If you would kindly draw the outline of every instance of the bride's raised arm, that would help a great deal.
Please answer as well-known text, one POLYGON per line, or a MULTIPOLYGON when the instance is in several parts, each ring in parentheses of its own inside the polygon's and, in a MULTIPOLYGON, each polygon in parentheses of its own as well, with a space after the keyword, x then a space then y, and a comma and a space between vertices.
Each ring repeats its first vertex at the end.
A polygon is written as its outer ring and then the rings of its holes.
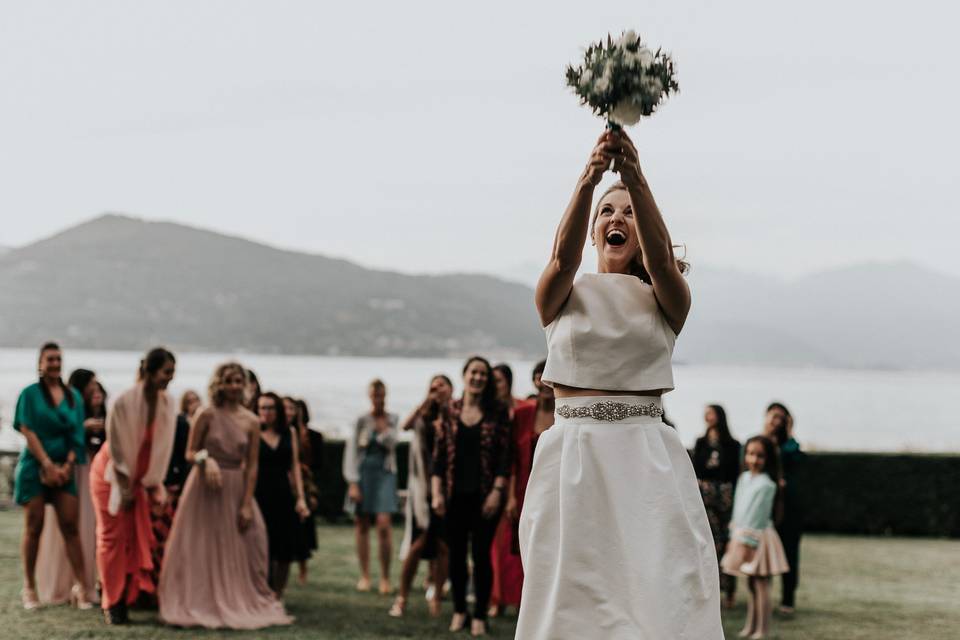
POLYGON ((598 140, 591 154, 587 165, 578 181, 573 195, 556 232, 551 258, 539 280, 535 298, 542 325, 547 326, 556 318, 568 297, 581 262, 584 247, 590 223, 590 210, 594 191, 610 164, 613 149, 612 134, 607 130, 598 140))
POLYGON ((691 304, 690 290, 673 252, 671 237, 640 166, 638 153, 630 137, 621 129, 611 134, 611 142, 616 160, 616 168, 628 192, 634 213, 633 218, 641 250, 643 265, 649 276, 659 305, 668 323, 675 334, 679 334, 686 320, 691 304))

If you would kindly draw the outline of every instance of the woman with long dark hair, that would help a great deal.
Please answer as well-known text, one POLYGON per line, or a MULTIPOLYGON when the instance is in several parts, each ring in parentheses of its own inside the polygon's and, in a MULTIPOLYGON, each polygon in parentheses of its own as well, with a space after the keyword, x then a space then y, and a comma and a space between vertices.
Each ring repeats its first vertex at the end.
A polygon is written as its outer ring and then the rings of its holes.
MULTIPOLYGON (((734 488, 740 473, 740 443, 732 437, 728 426, 726 413, 722 406, 714 404, 707 406, 704 416, 706 431, 695 443, 693 459, 695 471, 711 529, 718 559, 722 558, 729 539, 729 524, 732 513, 734 488)), ((725 608, 733 607, 736 590, 736 578, 720 571, 721 590, 724 596, 723 604, 725 608)))
MULTIPOLYGON (((507 606, 520 607, 524 575, 519 548, 519 521, 526 494, 536 441, 554 422, 554 403, 553 388, 539 383, 546 361, 541 361, 534 366, 531 378, 536 392, 528 400, 514 403, 512 413, 513 428, 511 438, 511 471, 505 508, 491 551, 493 571, 493 587, 489 615, 494 616, 507 606)), ((499 397, 504 398, 503 389, 498 384, 499 397)))
POLYGON ((210 405, 199 412, 192 422, 186 460, 193 465, 185 484, 168 542, 158 592, 160 619, 167 624, 185 627, 256 629, 293 622, 268 584, 269 559, 266 526, 254 496, 257 478, 261 432, 259 419, 243 406, 246 377, 244 368, 236 362, 227 362, 216 367, 209 385, 210 405))
POLYGON ((92 606, 87 596, 92 585, 87 584, 78 523, 79 513, 75 467, 86 462, 86 449, 84 441, 84 411, 82 399, 78 391, 67 386, 61 378, 62 352, 56 343, 50 342, 41 346, 38 364, 39 380, 24 389, 19 396, 15 411, 14 428, 24 436, 27 444, 19 456, 15 473, 15 501, 24 507, 25 523, 21 545, 24 576, 22 603, 25 609, 31 610, 40 606, 36 588, 36 565, 40 539, 44 524, 46 503, 53 504, 75 581, 72 591, 74 602, 79 608, 88 609, 92 606))
POLYGON ((267 528, 270 564, 269 579, 270 585, 277 597, 281 599, 288 580, 290 563, 295 559, 300 524, 309 515, 304 496, 302 479, 299 462, 299 438, 287 420, 283 400, 274 391, 260 394, 258 401, 258 412, 261 426, 258 469, 255 496, 267 528))
POLYGON ((258 400, 262 392, 260 383, 258 377, 252 369, 247 369, 245 373, 244 406, 256 415, 258 404, 258 400))
POLYGON ((491 545, 505 502, 511 468, 511 423, 508 410, 498 399, 490 363, 482 357, 474 356, 466 361, 463 370, 464 395, 441 414, 441 426, 435 442, 431 482, 433 507, 438 514, 445 517, 446 534, 450 555, 450 574, 454 603, 454 612, 450 626, 450 631, 459 631, 467 625, 467 552, 469 544, 472 559, 475 601, 471 632, 475 636, 485 634, 490 593, 492 584, 491 545))
MULTIPOLYGON (((107 395, 94 372, 86 369, 76 369, 69 376, 67 385, 80 393, 83 401, 85 418, 84 423, 87 463, 77 464, 74 475, 77 488, 78 512, 78 528, 84 559, 85 583, 89 588, 86 598, 92 603, 98 603, 96 559, 96 519, 89 486, 90 464, 103 442, 105 423, 107 395)), ((48 504, 39 546, 36 569, 37 596, 42 604, 58 604, 71 600, 71 590, 74 583, 72 571, 53 505, 48 504)))
POLYGON ((284 396, 283 401, 287 422, 296 437, 298 448, 298 463, 302 485, 302 491, 307 509, 307 516, 297 523, 297 532, 293 552, 294 559, 298 565, 298 584, 305 585, 308 577, 308 560, 317 547, 315 512, 319 505, 318 498, 319 494, 312 470, 312 443, 305 420, 308 416, 298 400, 290 396, 284 396))
POLYGON ((802 491, 799 482, 799 474, 806 457, 798 442, 793 436, 793 416, 783 403, 773 402, 768 406, 765 419, 764 434, 777 444, 783 475, 782 485, 782 504, 775 520, 777 532, 782 542, 790 568, 782 577, 781 604, 778 608, 779 613, 788 616, 794 615, 796 605, 795 596, 799 581, 800 546, 803 528, 802 491))
POLYGON ((511 470, 503 512, 491 548, 492 585, 488 617, 496 617, 508 606, 519 607, 523 581, 523 572, 515 532, 529 471, 530 440, 536 409, 536 400, 521 400, 513 395, 513 373, 509 365, 503 363, 493 366, 493 377, 496 385, 498 400, 508 408, 512 423, 511 438, 511 470))
POLYGON ((369 532, 371 521, 375 522, 378 538, 380 572, 379 593, 387 596, 392 590, 389 574, 392 557, 392 540, 391 517, 398 510, 397 497, 397 466, 396 451, 399 417, 386 411, 386 384, 376 378, 367 387, 372 410, 358 418, 353 433, 346 441, 341 473, 348 484, 347 508, 355 512, 355 537, 361 575, 356 588, 362 592, 371 590, 369 562, 369 532))
POLYGON ((557 423, 539 438, 520 523, 520 538, 525 577, 516 637, 528 640, 670 638, 723 639, 718 572, 711 532, 690 459, 675 430, 663 422, 662 395, 674 388, 671 360, 675 342, 687 319, 692 297, 684 276, 687 265, 675 256, 670 234, 641 168, 638 151, 624 129, 609 129, 600 136, 555 233, 553 250, 536 289, 536 304, 548 343, 548 358, 541 382, 555 387, 557 423), (597 272, 579 274, 586 240, 597 246, 597 272), (595 190, 612 163, 621 179, 600 196, 591 214, 595 190))
POLYGON ((101 604, 107 624, 124 624, 128 622, 127 606, 136 601, 141 592, 152 594, 156 588, 152 554, 155 543, 150 512, 164 507, 167 497, 163 483, 173 446, 177 411, 175 403, 165 391, 175 372, 175 356, 165 348, 154 348, 141 361, 136 385, 120 395, 108 412, 106 430, 107 440, 94 459, 90 475, 91 491, 97 519, 97 562, 102 588, 101 604))
POLYGON ((405 612, 411 586, 421 559, 430 560, 430 571, 429 576, 433 589, 428 599, 431 616, 440 615, 443 588, 447 573, 447 548, 443 536, 442 519, 432 510, 431 503, 430 481, 433 465, 433 454, 436 431, 435 423, 443 410, 449 403, 453 393, 453 382, 445 375, 439 374, 431 379, 426 398, 404 422, 402 429, 414 431, 409 450, 405 532, 399 557, 403 560, 398 594, 389 612, 392 617, 402 617, 405 612))

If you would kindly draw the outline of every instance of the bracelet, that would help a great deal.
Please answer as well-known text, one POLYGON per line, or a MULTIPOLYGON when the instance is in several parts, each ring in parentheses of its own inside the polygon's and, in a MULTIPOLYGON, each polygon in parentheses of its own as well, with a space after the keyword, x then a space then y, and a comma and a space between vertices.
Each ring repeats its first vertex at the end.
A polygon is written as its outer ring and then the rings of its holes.
POLYGON ((501 493, 501 494, 505 492, 505 488, 501 486, 498 486, 494 485, 493 489, 501 493))
POLYGON ((194 463, 202 466, 209 457, 209 453, 206 449, 202 449, 197 451, 194 455, 194 463))

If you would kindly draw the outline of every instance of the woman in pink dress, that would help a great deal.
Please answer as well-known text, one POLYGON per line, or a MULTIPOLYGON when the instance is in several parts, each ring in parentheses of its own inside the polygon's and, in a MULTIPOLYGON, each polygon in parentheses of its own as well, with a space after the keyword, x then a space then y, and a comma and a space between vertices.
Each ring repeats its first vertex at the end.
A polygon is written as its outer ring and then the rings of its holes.
POLYGON ((161 347, 150 351, 141 363, 138 383, 120 396, 109 410, 106 429, 107 441, 94 458, 90 474, 90 491, 96 514, 97 564, 102 590, 101 604, 107 624, 128 623, 127 606, 135 602, 141 592, 153 593, 156 587, 152 577, 152 550, 154 540, 151 523, 151 511, 164 505, 166 498, 163 482, 172 449, 176 415, 175 403, 164 391, 174 375, 175 361, 173 354, 161 347))
POLYGON ((293 623, 268 584, 268 548, 266 527, 254 498, 258 464, 260 429, 258 417, 242 406, 247 372, 238 363, 225 363, 215 370, 209 389, 212 406, 202 409, 192 424, 186 460, 195 465, 187 478, 167 544, 158 593, 160 619, 167 624, 186 627, 253 629, 293 623))

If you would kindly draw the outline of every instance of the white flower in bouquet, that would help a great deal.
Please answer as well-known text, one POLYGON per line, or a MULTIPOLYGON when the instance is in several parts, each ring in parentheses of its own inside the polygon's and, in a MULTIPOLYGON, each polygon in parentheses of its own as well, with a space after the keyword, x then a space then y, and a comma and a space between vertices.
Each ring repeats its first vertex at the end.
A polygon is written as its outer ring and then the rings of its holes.
POLYGON ((608 121, 619 126, 628 126, 637 123, 643 115, 643 104, 634 102, 632 98, 627 98, 619 102, 608 114, 608 121))
POLYGON ((643 117, 649 116, 657 109, 663 99, 679 89, 675 76, 675 67, 671 56, 658 49, 654 52, 644 44, 635 31, 625 31, 617 41, 608 35, 606 40, 590 45, 585 51, 583 63, 578 66, 568 66, 566 72, 567 83, 580 98, 582 104, 590 106, 594 113, 607 119, 610 127, 634 125, 643 117))

